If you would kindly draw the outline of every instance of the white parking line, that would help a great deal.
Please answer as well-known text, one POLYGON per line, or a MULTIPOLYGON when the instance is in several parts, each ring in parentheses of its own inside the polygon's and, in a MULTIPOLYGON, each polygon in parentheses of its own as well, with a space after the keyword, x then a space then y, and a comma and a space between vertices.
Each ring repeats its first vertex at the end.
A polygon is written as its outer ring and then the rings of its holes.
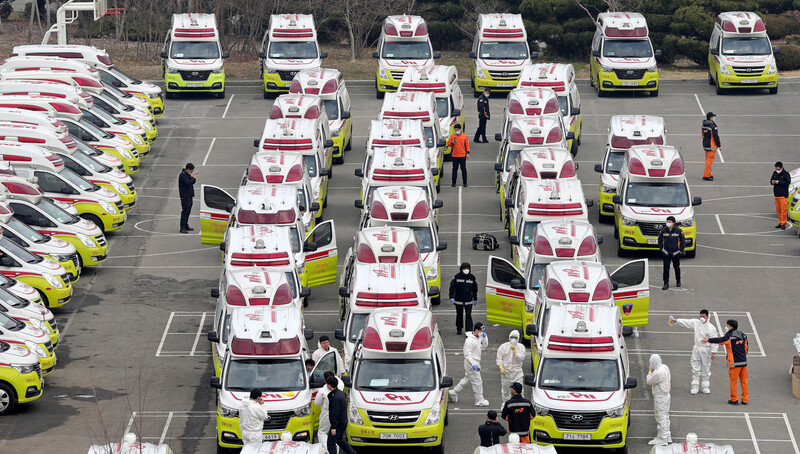
POLYGON ((207 152, 201 165, 206 166, 207 161, 214 146, 217 139, 216 138, 212 138, 212 140, 207 151, 207 152))
POLYGON ((155 356, 160 356, 161 351, 166 340, 167 335, 173 319, 175 314, 175 312, 171 312, 167 323, 165 328, 155 356))
POLYGON ((762 356, 766 356, 760 337, 758 333, 750 312, 746 312, 747 317, 751 327, 760 351, 762 356))
POLYGON ((227 113, 232 102, 235 96, 235 94, 232 94, 230 97, 222 116, 223 119, 226 118, 227 113))
POLYGON ((716 220, 721 234, 725 234, 725 232, 721 222, 720 218, 718 214, 716 214, 714 215, 716 220))
POLYGON ((705 116, 706 114, 705 110, 704 110, 702 105, 697 94, 694 94, 695 99, 699 108, 701 112, 701 115, 705 116))
POLYGON ((463 187, 459 185, 458 190, 458 219, 457 226, 458 224, 457 239, 457 255, 456 266, 460 266, 461 264, 462 235, 462 193, 463 187))
POLYGON ((211 356, 209 351, 197 352, 197 347, 202 336, 206 319, 212 312, 173 311, 170 314, 155 355, 157 357, 188 357, 211 356), (163 348, 169 336, 178 337, 191 336, 195 336, 190 350, 167 350, 163 348), (170 332, 169 330, 178 317, 191 318, 199 318, 198 326, 196 331, 188 332, 170 332))
POLYGON ((749 414, 745 412, 744 417, 745 415, 745 420, 747 424, 755 450, 756 454, 760 454, 760 450, 758 444, 758 442, 756 438, 750 418, 749 414))
POLYGON ((787 415, 784 412, 783 417, 787 430, 789 434, 792 445, 796 454, 800 454, 800 449, 799 449, 787 415))
POLYGON ((196 351, 197 346, 200 339, 205 322, 208 312, 203 312, 198 328, 196 335, 190 354, 190 356, 194 356, 196 351))
POLYGON ((163 444, 165 438, 174 414, 175 413, 171 411, 168 415, 160 438, 158 443, 159 445, 163 444))

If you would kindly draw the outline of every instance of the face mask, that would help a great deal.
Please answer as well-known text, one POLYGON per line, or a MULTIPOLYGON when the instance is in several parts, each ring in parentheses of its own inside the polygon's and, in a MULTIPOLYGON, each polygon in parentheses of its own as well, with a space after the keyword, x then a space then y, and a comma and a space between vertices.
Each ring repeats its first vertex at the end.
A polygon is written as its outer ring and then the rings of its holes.
POLYGON ((518 343, 518 339, 514 338, 511 338, 510 341, 511 345, 516 345, 518 343))
POLYGON ((460 135, 461 133, 461 131, 460 130, 456 130, 455 133, 456 135, 460 135))
POLYGON ((666 224, 667 228, 671 228, 673 227, 673 223, 671 222, 667 222, 666 224))
POLYGON ((468 269, 462 269, 462 273, 466 275, 468 275, 470 272, 470 270, 468 269))
POLYGON ((708 321, 708 319, 703 317, 701 317, 700 320, 702 323, 707 323, 708 321))

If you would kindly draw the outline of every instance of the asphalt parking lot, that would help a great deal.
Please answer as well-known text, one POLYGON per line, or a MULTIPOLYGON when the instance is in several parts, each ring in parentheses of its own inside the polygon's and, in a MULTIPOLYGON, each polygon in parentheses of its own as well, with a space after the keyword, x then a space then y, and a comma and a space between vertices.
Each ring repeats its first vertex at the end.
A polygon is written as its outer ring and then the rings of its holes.
MULTIPOLYGON (((800 243, 796 230, 778 231, 769 179, 775 160, 782 160, 789 171, 800 166, 797 144, 800 139, 800 80, 782 80, 779 96, 745 92, 718 97, 704 80, 664 82, 659 97, 622 95, 599 99, 585 81, 581 85, 584 137, 576 160, 586 196, 596 201, 600 177, 592 169, 603 155, 609 117, 615 114, 651 114, 665 117, 668 143, 680 148, 686 161, 692 195, 704 198, 697 210, 698 258, 683 260, 683 287, 662 292, 658 255, 650 264, 651 300, 650 325, 627 343, 639 387, 634 390, 629 444, 631 454, 649 453, 647 441, 656 435, 651 393, 644 383, 650 353, 659 352, 672 372, 672 434, 676 442, 693 430, 701 440, 733 445, 737 454, 800 454, 800 401, 792 396, 789 373, 793 338, 800 326, 793 280, 800 271, 800 243), (712 367, 712 395, 689 395, 691 332, 667 327, 667 315, 694 316, 701 307, 713 311, 711 321, 724 328, 726 318, 736 318, 750 339, 750 406, 729 406, 725 355, 718 355, 712 367), (714 166, 714 183, 701 180, 704 159, 700 141, 700 123, 709 109, 716 113, 724 149, 714 166)), ((199 171, 198 185, 205 182, 234 191, 254 150, 252 140, 260 135, 271 101, 263 100, 259 86, 229 86, 226 99, 195 97, 167 101, 167 113, 160 121, 158 142, 134 179, 141 198, 122 231, 110 235, 110 259, 95 270, 86 270, 69 305, 54 312, 62 329, 57 370, 48 378, 43 398, 0 420, 1 453, 32 452, 84 454, 90 444, 117 441, 130 429, 148 441, 168 443, 176 453, 215 453, 215 392, 208 385, 213 369, 206 333, 212 321, 214 305, 208 290, 217 284, 220 268, 220 250, 200 244, 197 198, 190 224, 197 229, 192 235, 178 234, 179 203, 176 180, 182 165, 191 160, 199 171)), ((468 188, 449 187, 450 164, 445 163, 439 236, 449 244, 442 256, 443 289, 462 261, 469 261, 480 282, 485 282, 488 253, 471 250, 471 237, 478 232, 494 232, 503 243, 495 254, 508 257, 511 253, 499 217, 493 167, 497 144, 472 144, 468 188)), ((368 121, 376 117, 380 107, 372 85, 350 84, 354 123, 353 149, 345 154, 345 164, 335 167, 325 219, 335 219, 340 261, 353 240, 359 213, 352 205, 359 192, 359 182, 352 174, 363 158, 368 121)), ((484 419, 485 409, 474 408, 466 390, 457 404, 451 404, 445 438, 448 452, 471 452, 478 443, 476 428, 484 419)), ((314 289, 305 319, 318 337, 340 327, 336 320, 336 286, 314 289)), ((501 408, 499 372, 493 367, 495 350, 507 337, 510 327, 488 327, 490 346, 483 359, 485 393, 493 408, 501 408)), ((435 309, 450 359, 448 372, 457 382, 463 375, 460 353, 464 338, 455 334, 453 309, 446 303, 435 309)), ((606 239, 601 248, 609 270, 630 259, 617 259, 612 225, 598 224, 596 206, 589 217, 606 239)), ((491 99, 490 135, 499 131, 505 96, 491 99)), ((474 99, 467 97, 467 131, 471 136, 477 122, 474 99)), ((486 316, 482 298, 472 317, 478 322, 486 316)))

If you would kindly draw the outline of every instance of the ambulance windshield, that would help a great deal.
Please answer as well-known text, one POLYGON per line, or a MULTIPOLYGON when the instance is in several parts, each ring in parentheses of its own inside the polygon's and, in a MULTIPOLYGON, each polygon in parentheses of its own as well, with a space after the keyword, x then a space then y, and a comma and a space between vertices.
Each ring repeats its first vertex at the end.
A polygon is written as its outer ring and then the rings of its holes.
POLYGON ((535 236, 535 232, 536 226, 538 226, 540 222, 526 222, 523 227, 522 231, 522 235, 521 242, 524 246, 529 247, 532 243, 535 236))
POLYGON ((428 359, 401 359, 362 359, 355 380, 355 389, 369 391, 403 391, 407 392, 418 391, 430 391, 436 389, 436 376, 432 360, 428 359))
POLYGON ((213 59, 220 58, 219 47, 218 43, 213 41, 203 42, 177 41, 173 41, 170 51, 170 58, 175 59, 192 59, 196 60, 213 59))
POLYGON ((722 53, 725 55, 769 55, 772 53, 768 38, 766 37, 737 37, 733 38, 722 38, 722 53))
POLYGON ((415 42, 385 42, 383 48, 382 58, 389 59, 411 59, 426 60, 431 58, 431 48, 429 42, 420 41, 415 42))
POLYGON ((282 42, 274 41, 270 43, 268 57, 274 59, 315 59, 318 55, 316 42, 312 41, 298 42, 282 42))
POLYGON ((603 56, 614 58, 651 58, 653 54, 649 39, 614 39, 610 40, 604 40, 603 49, 603 56))
POLYGON ((225 379, 225 389, 233 391, 244 391, 248 392, 255 388, 266 392, 275 391, 280 392, 305 390, 306 386, 307 373, 303 361, 299 358, 291 359, 234 359, 229 362, 227 370, 223 375, 225 379))
POLYGON ((604 391, 608 392, 620 389, 619 367, 616 360, 610 359, 609 360, 545 358, 539 372, 539 386, 543 389, 575 391, 579 390, 596 391, 604 391))
POLYGON ((47 198, 43 198, 37 206, 46 214, 50 216, 60 223, 65 224, 73 224, 78 222, 82 219, 67 212, 55 204, 47 198))
POLYGON ((306 164, 308 174, 310 178, 317 177, 317 167, 316 156, 312 155, 304 155, 304 159, 306 164))
POLYGON ((685 183, 634 183, 632 182, 627 185, 625 192, 625 204, 631 206, 662 207, 684 207, 689 206, 689 198, 688 189, 685 183))
POLYGON ((29 300, 20 298, 14 295, 1 287, 0 288, 0 299, 6 304, 12 307, 19 308, 23 308, 28 306, 32 303, 29 300))
POLYGON ((525 42, 483 42, 480 47, 479 55, 481 59, 494 60, 516 60, 528 58, 528 50, 525 42))

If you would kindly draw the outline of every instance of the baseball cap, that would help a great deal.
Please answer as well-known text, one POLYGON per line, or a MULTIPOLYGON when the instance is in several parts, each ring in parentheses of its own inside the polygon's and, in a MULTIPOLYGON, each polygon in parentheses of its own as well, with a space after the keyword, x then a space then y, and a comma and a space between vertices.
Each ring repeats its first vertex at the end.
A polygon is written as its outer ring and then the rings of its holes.
POLYGON ((514 382, 510 387, 512 389, 518 392, 519 393, 521 393, 523 388, 522 386, 523 385, 518 382, 514 382))
POLYGON ((478 322, 474 324, 474 330, 478 330, 483 331, 484 329, 485 328, 483 323, 479 322, 478 322))
POLYGON ((711 118, 717 116, 714 113, 709 111, 706 115, 707 119, 709 119, 710 121, 711 118))

